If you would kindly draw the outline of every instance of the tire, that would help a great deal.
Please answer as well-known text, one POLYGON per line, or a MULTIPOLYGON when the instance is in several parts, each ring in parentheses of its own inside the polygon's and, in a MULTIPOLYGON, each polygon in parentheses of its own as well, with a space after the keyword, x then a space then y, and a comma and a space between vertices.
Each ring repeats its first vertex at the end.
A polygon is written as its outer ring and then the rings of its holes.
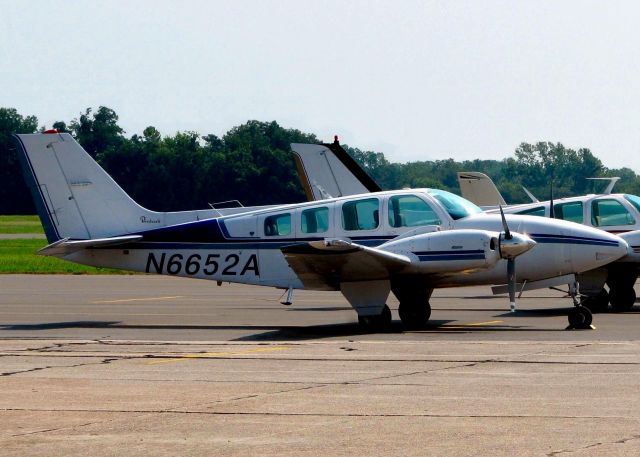
POLYGON ((426 304, 419 304, 412 302, 400 302, 399 311, 400 318, 404 326, 409 329, 419 329, 427 326, 431 313, 431 308, 429 303, 427 300, 426 304))
POLYGON ((599 293, 595 295, 582 298, 580 304, 585 307, 589 309, 593 313, 602 313, 608 311, 609 300, 609 296, 608 292, 603 288, 599 293))
POLYGON ((591 311, 587 308, 583 306, 577 306, 570 311, 568 315, 568 319, 570 327, 578 329, 582 329, 589 328, 592 322, 592 315, 591 311))
POLYGON ((381 314, 377 315, 363 316, 358 316, 358 322, 360 326, 364 329, 368 331, 375 332, 385 331, 389 329, 392 320, 392 316, 389 307, 385 304, 382 310, 381 314))
POLYGON ((615 287, 611 289, 609 296, 612 308, 614 312, 623 312, 628 311, 634 306, 636 298, 636 294, 633 287, 615 287))

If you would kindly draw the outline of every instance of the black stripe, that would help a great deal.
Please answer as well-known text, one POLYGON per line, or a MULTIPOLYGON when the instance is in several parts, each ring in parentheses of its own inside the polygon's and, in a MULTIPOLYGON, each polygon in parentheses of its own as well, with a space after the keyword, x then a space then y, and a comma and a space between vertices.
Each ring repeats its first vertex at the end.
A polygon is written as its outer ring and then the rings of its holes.
POLYGON ((360 182, 370 192, 379 192, 383 190, 380 187, 341 146, 337 143, 321 144, 330 149, 341 162, 360 182))
POLYGON ((52 243, 61 239, 61 238, 51 217, 52 211, 47 204, 33 167, 26 151, 26 149, 22 141, 17 135, 12 135, 17 146, 18 154, 24 178, 31 192, 35 205, 46 235, 48 242, 52 243))

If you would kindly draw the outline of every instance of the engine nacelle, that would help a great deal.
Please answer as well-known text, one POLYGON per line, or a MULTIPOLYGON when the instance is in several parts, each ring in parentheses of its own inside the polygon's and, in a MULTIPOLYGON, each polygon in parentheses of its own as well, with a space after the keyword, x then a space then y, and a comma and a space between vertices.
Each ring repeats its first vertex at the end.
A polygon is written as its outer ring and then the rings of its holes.
POLYGON ((412 267, 416 272, 445 273, 456 272, 470 272, 493 267, 501 258, 499 247, 500 233, 481 230, 456 230, 449 231, 425 233, 399 239, 382 245, 380 249, 407 256, 412 259, 412 267))

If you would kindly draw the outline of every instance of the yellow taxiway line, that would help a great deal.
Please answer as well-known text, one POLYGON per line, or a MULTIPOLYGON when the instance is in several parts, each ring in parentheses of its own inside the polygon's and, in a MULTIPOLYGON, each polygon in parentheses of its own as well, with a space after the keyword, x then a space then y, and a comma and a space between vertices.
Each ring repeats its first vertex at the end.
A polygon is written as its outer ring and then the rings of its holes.
POLYGON ((180 298, 184 298, 181 296, 165 296, 163 297, 158 297, 136 298, 125 299, 109 300, 105 300, 93 301, 89 303, 96 304, 106 304, 121 303, 141 301, 167 300, 180 298))
POLYGON ((467 329, 470 327, 491 326, 490 325, 502 323, 504 321, 498 320, 494 320, 496 321, 490 321, 474 323, 465 324, 447 325, 443 325, 438 327, 438 328, 445 329, 467 329))
POLYGON ((289 349, 289 347, 283 346, 274 346, 270 347, 258 348, 239 351, 209 352, 192 354, 188 354, 175 358, 152 361, 147 363, 147 365, 152 365, 168 363, 179 362, 193 359, 217 357, 240 355, 245 355, 259 353, 279 351, 289 349))

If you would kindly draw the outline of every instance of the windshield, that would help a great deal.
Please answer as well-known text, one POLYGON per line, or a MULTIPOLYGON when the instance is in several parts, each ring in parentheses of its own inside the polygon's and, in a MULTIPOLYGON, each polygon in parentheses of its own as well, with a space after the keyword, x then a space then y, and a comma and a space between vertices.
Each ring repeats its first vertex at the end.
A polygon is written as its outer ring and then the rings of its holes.
POLYGON ((438 200, 445 209, 454 220, 464 218, 473 214, 483 213, 482 209, 473 203, 459 196, 449 192, 437 189, 427 189, 427 192, 437 200, 438 200))
POLYGON ((639 197, 635 195, 628 194, 624 194, 624 198, 632 204, 635 208, 637 210, 640 212, 640 197, 639 197))

